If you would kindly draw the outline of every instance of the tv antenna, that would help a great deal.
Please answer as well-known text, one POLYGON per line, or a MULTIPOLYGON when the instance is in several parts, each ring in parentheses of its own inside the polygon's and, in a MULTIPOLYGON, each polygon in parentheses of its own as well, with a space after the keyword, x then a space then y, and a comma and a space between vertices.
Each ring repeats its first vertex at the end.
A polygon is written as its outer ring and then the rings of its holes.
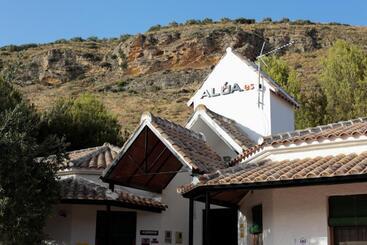
POLYGON ((259 55, 259 56, 255 57, 258 62, 257 67, 258 65, 258 106, 263 106, 264 102, 264 83, 262 79, 261 78, 261 63, 263 63, 267 68, 268 66, 264 60, 262 58, 271 54, 273 54, 281 50, 294 44, 294 41, 292 41, 288 43, 278 47, 268 52, 264 53, 263 53, 265 46, 266 43, 264 41, 259 55))

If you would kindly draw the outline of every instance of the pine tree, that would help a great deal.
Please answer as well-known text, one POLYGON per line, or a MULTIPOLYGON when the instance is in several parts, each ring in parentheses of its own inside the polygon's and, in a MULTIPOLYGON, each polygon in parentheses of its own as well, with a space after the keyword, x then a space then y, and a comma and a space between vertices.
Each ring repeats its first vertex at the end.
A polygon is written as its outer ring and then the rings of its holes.
POLYGON ((357 46, 342 40, 338 40, 329 50, 326 58, 324 58, 322 62, 323 68, 320 77, 320 83, 327 100, 325 122, 330 122, 344 120, 367 115, 367 57, 363 50, 357 46))

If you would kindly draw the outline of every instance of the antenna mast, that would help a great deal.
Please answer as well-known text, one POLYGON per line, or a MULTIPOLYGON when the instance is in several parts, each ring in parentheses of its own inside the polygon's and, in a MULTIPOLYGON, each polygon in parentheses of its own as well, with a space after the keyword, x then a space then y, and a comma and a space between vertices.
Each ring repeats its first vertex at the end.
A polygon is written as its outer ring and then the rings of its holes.
POLYGON ((270 54, 276 53, 277 52, 282 49, 292 45, 294 44, 294 41, 292 41, 284 45, 278 47, 270 51, 263 54, 263 51, 265 47, 265 42, 263 43, 260 54, 256 58, 258 61, 258 104, 259 108, 260 106, 263 107, 264 101, 264 88, 263 79, 261 79, 261 63, 263 62, 266 67, 267 65, 263 59, 262 58, 270 54))

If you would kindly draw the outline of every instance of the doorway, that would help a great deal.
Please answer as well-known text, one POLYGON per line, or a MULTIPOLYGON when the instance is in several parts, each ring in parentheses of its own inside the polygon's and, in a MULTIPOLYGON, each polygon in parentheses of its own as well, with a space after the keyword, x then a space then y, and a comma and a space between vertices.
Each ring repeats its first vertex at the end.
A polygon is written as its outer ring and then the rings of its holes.
POLYGON ((97 211, 96 230, 96 245, 118 245, 122 244, 127 245, 136 245, 136 212, 106 211, 97 211))
POLYGON ((209 226, 207 230, 205 226, 206 222, 206 212, 207 211, 203 210, 203 239, 206 235, 206 232, 209 232, 209 245, 237 245, 238 243, 237 229, 238 223, 238 214, 237 209, 231 209, 223 208, 221 209, 209 209, 209 226))

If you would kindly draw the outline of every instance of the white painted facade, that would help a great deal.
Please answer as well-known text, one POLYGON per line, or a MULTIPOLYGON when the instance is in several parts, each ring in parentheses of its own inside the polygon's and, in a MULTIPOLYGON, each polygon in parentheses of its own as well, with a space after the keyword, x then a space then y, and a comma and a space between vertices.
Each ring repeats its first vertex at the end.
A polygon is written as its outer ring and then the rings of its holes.
POLYGON ((294 120, 293 105, 289 102, 279 97, 276 93, 280 88, 268 77, 262 73, 259 83, 259 74, 255 65, 234 52, 231 48, 227 48, 226 53, 208 76, 201 87, 189 101, 187 105, 193 105, 194 109, 200 104, 204 104, 210 110, 235 121, 241 125, 245 131, 253 141, 257 142, 261 136, 267 136, 275 133, 294 130, 294 120), (223 95, 223 91, 228 91, 229 85, 233 90, 238 84, 240 91, 236 89, 228 94, 223 95), (224 87, 227 82, 227 89, 224 87), (260 84, 262 88, 258 89, 260 84))
MULTIPOLYGON (((241 200, 239 210, 240 216, 244 217, 245 231, 246 234, 244 238, 239 238, 239 245, 251 245, 252 235, 247 233, 247 228, 252 225, 251 209, 255 206, 261 204, 263 209, 263 231, 262 236, 264 245, 295 245, 302 244, 300 240, 307 241, 302 245, 326 245, 330 244, 330 232, 328 224, 328 198, 331 196, 344 195, 367 194, 367 183, 354 183, 352 184, 344 184, 322 185, 303 187, 279 188, 259 190, 254 190, 250 192, 241 200)), ((267 159, 274 161, 291 160, 317 157, 334 156, 341 154, 359 154, 366 151, 367 140, 367 136, 355 136, 357 137, 333 138, 320 141, 316 140, 283 146, 276 147, 272 146, 266 147, 262 150, 246 160, 241 164, 247 164, 267 159)))
MULTIPOLYGON (((164 244, 164 231, 171 231, 173 235, 173 245, 175 240, 175 232, 182 232, 183 241, 182 245, 188 245, 188 223, 189 201, 177 193, 177 187, 184 184, 190 183, 191 177, 187 171, 176 175, 160 196, 162 202, 168 206, 166 210, 159 213, 116 207, 111 206, 111 211, 131 211, 137 213, 136 244, 141 244, 141 238, 157 238, 160 244, 164 244), (140 236, 140 230, 155 230, 159 231, 159 236, 140 236)), ((45 228, 45 232, 48 236, 50 240, 55 240, 57 244, 74 245, 90 245, 95 244, 97 210, 102 210, 106 211, 107 206, 101 205, 60 204, 56 206, 52 215, 48 220, 45 228), (65 214, 65 217, 59 214, 65 214)), ((99 181, 98 176, 94 175, 82 175, 92 181, 99 181)), ((127 189, 148 197, 146 192, 130 188, 127 189)))
MULTIPOLYGON (((188 104, 196 109, 201 104, 214 112, 237 122, 253 141, 258 142, 264 136, 281 132, 294 130, 294 105, 281 98, 277 94, 278 87, 263 74, 261 78, 262 90, 258 90, 258 73, 255 67, 248 61, 236 54, 230 48, 204 82, 202 86, 191 99, 188 104), (227 94, 220 95, 223 86, 227 82, 233 89, 236 83, 240 88, 227 94)), ((300 240, 306 240, 306 245, 329 245, 330 237, 328 223, 328 197, 335 195, 367 194, 367 183, 350 184, 328 185, 257 190, 248 193, 240 202, 238 229, 238 245, 251 245, 251 236, 246 230, 251 224, 251 207, 262 203, 263 209, 263 237, 264 245, 293 245, 300 244, 300 240), (244 237, 239 236, 244 231, 244 237)), ((164 242, 164 231, 171 231, 173 240, 171 244, 175 244, 175 232, 183 232, 183 245, 188 245, 189 213, 189 201, 177 193, 177 187, 194 181, 188 172, 177 174, 161 194, 153 193, 115 185, 115 188, 132 192, 147 197, 159 198, 163 203, 168 205, 167 210, 157 213, 122 208, 112 207, 111 211, 133 211, 137 213, 136 244, 141 244, 140 230, 159 230, 158 238, 159 244, 169 244, 164 242)), ((45 232, 61 244, 70 244, 88 245, 95 244, 96 216, 98 210, 106 210, 106 206, 61 204, 56 207, 53 215, 48 221, 45 232)), ((354 153, 360 153, 366 150, 367 136, 356 137, 307 142, 277 147, 269 146, 245 160, 242 164, 246 164, 266 159, 277 161, 286 159, 290 160, 299 158, 354 153)), ((242 148, 204 113, 196 112, 186 127, 192 130, 203 134, 208 144, 221 156, 228 156, 233 157, 242 152, 242 148)), ((204 204, 195 201, 194 214, 194 245, 202 245, 203 214, 204 204)), ((78 173, 83 177, 95 182, 99 182, 100 173, 90 174, 78 173)), ((172 148, 169 142, 164 142, 168 148, 172 148)), ((140 129, 145 125, 151 126, 148 120, 140 129)), ((221 208, 212 204, 211 208, 221 208)), ((134 135, 130 140, 134 141, 134 135)))
MULTIPOLYGON (((240 207, 240 213, 246 217, 245 227, 251 226, 251 208, 256 205, 262 204, 263 208, 263 239, 264 245, 296 245, 301 244, 299 240, 306 240, 305 245, 328 245, 330 241, 330 232, 328 224, 328 197, 338 195, 367 194, 367 183, 355 183, 351 184, 325 185, 306 187, 299 187, 259 190, 255 190, 249 193, 242 199, 240 207)), ((241 239, 239 245, 251 245, 251 236, 245 228, 245 237, 241 239)))

